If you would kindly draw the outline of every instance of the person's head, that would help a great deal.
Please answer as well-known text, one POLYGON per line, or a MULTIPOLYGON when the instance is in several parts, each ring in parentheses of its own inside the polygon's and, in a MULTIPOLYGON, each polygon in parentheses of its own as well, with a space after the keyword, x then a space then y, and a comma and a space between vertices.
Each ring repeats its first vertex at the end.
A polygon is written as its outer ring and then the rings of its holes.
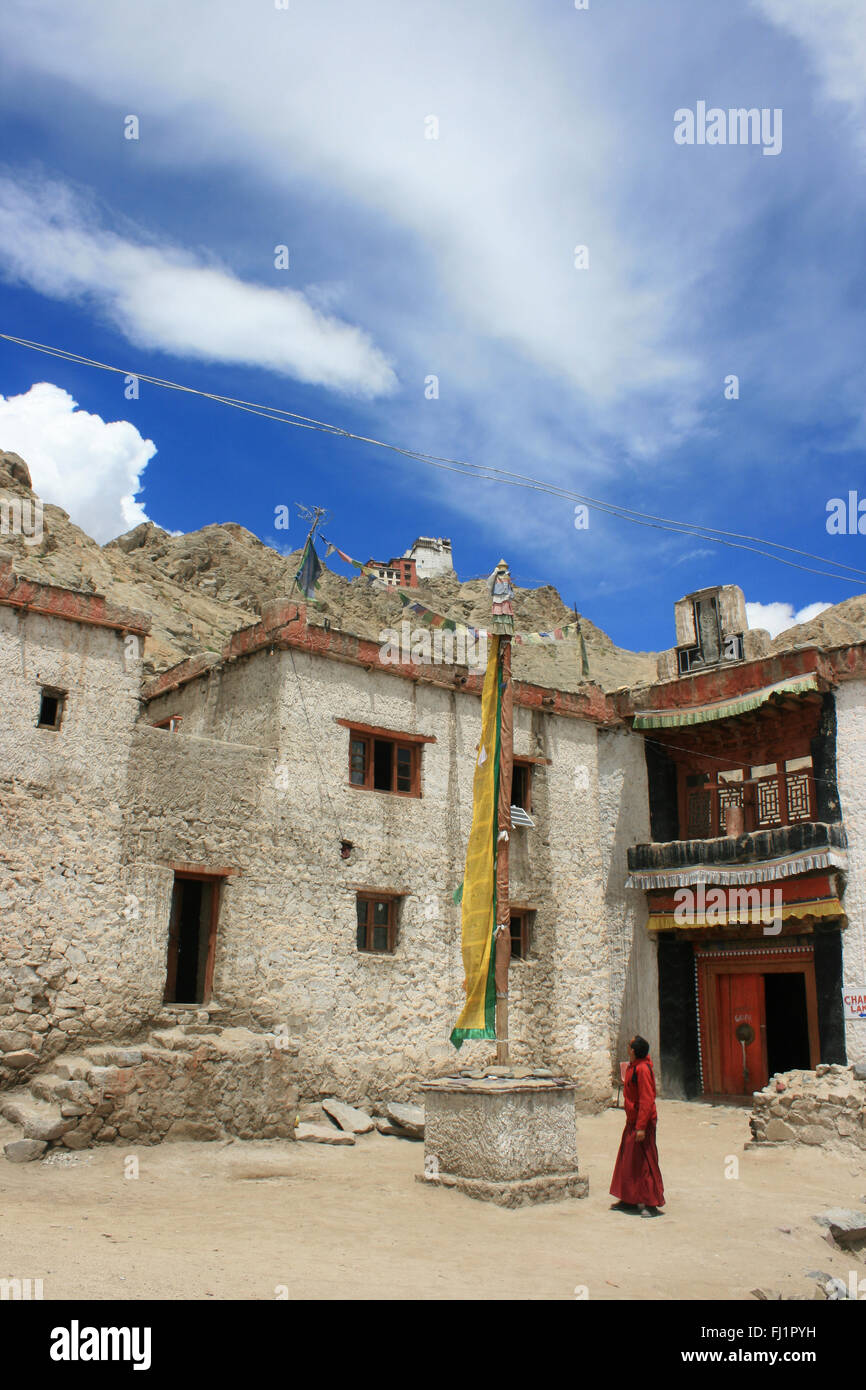
POLYGON ((648 1041, 639 1035, 635 1035, 629 1045, 629 1054, 632 1061, 642 1059, 648 1056, 650 1049, 650 1045, 648 1041))

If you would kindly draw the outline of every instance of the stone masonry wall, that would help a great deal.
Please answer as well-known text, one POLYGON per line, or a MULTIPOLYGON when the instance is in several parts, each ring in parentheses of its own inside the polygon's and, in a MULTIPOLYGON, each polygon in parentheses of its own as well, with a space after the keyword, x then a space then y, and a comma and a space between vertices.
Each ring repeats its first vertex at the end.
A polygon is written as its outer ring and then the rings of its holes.
MULTIPOLYGON (((848 927, 842 932, 843 952, 843 982, 846 990, 857 988, 860 993, 866 991, 866 755, 866 682, 858 680, 843 682, 835 693, 837 722, 837 779, 842 815, 848 838, 848 871, 844 899, 848 927)), ((848 1019, 846 1023, 846 1049, 849 1062, 866 1062, 866 1020, 848 1019)))
MULTIPOLYGON (((602 850, 605 913, 607 923, 610 964, 610 989, 609 1044, 616 1083, 619 1079, 619 1062, 628 1060, 627 1043, 638 1032, 650 1042, 652 1056, 658 1058, 659 1022, 657 941, 645 930, 648 916, 645 892, 626 888, 628 846, 652 840, 643 738, 628 731, 601 731, 599 735, 599 828, 602 850)), ((664 1090, 664 1077, 659 1072, 660 1090, 664 1090)))
POLYGON ((0 705, 3 711, 3 752, 0 773, 0 1085, 15 1084, 35 1066, 84 1038, 108 1038, 126 1033, 139 1006, 138 955, 128 914, 127 885, 121 857, 121 830, 130 737, 138 711, 140 661, 129 655, 120 631, 23 612, 0 606, 0 705), (60 729, 37 728, 42 685, 68 691, 60 729))
MULTIPOLYGON (((300 653, 281 652, 243 660, 244 678, 213 673, 150 703, 148 720, 183 712, 182 733, 137 730, 126 849, 143 892, 142 911, 155 935, 155 982, 162 973, 172 861, 237 868, 222 890, 214 984, 214 996, 232 1019, 285 1030, 304 1094, 335 1093, 353 1100, 410 1094, 420 1079, 455 1062, 449 1036, 461 1004, 460 911, 451 898, 461 879, 471 816, 472 779, 481 707, 476 697, 300 653), (335 719, 436 736, 423 748, 421 800, 348 786, 349 731, 335 719), (360 888, 401 893, 397 950, 392 956, 357 952, 355 895, 360 888), (339 856, 343 839, 354 844, 348 860, 339 856), (275 732, 279 746, 254 742, 275 732)), ((513 1058, 547 1064, 575 1075, 584 1101, 600 1102, 610 1091, 608 967, 598 839, 597 734, 593 724, 516 708, 515 752, 552 760, 533 769, 533 814, 537 829, 513 831, 512 900, 537 909, 529 959, 512 965, 510 1034, 513 1058), (578 766, 586 771, 586 787, 574 785, 578 766)), ((461 1060, 490 1059, 492 1043, 469 1042, 461 1049, 461 1060)))
POLYGON ((206 1032, 207 1024, 196 1037, 180 1029, 155 1030, 149 1042, 119 1046, 92 1045, 85 1054, 68 1054, 54 1062, 55 1072, 42 1074, 31 1080, 29 1093, 8 1091, 2 1106, 4 1118, 22 1126, 23 1137, 76 1150, 119 1139, 150 1144, 167 1139, 216 1140, 228 1134, 243 1138, 293 1138, 298 1099, 291 1060, 280 1048, 277 1040, 239 1028, 206 1032))

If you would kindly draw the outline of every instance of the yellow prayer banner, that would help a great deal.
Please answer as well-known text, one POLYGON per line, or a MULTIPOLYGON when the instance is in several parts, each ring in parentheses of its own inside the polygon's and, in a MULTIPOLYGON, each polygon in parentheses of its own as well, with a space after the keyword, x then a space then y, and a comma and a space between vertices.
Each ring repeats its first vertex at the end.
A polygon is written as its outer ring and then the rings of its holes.
POLYGON ((482 730, 473 783, 473 816, 467 851, 462 902, 462 952, 465 975, 466 1002, 450 1038, 457 1048, 465 1038, 495 1038, 495 989, 492 952, 495 908, 495 875, 499 753, 499 636, 490 638, 489 655, 482 696, 482 730))

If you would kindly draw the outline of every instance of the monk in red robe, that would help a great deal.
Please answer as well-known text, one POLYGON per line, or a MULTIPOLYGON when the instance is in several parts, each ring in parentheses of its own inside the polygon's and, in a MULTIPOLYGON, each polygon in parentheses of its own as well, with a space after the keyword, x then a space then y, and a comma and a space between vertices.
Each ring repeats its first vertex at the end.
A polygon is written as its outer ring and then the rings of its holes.
POLYGON ((655 1102, 656 1084, 647 1041, 637 1034, 628 1046, 630 1063, 623 1085, 626 1121, 609 1192, 619 1200, 618 1206, 637 1206, 642 1217, 655 1216, 665 1200, 656 1144, 657 1111, 655 1102))

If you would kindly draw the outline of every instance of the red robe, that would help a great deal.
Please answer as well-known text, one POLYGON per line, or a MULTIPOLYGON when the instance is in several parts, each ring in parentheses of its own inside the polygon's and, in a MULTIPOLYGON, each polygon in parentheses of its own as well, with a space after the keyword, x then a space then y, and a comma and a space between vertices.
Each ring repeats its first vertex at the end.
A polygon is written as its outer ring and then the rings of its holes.
POLYGON ((645 1057, 629 1067, 623 1086, 626 1122, 611 1183, 610 1193, 628 1205, 664 1206, 664 1193, 655 1138, 657 1118, 655 1101, 656 1087, 651 1058, 645 1057), (646 1131, 643 1142, 635 1137, 638 1130, 646 1131))

